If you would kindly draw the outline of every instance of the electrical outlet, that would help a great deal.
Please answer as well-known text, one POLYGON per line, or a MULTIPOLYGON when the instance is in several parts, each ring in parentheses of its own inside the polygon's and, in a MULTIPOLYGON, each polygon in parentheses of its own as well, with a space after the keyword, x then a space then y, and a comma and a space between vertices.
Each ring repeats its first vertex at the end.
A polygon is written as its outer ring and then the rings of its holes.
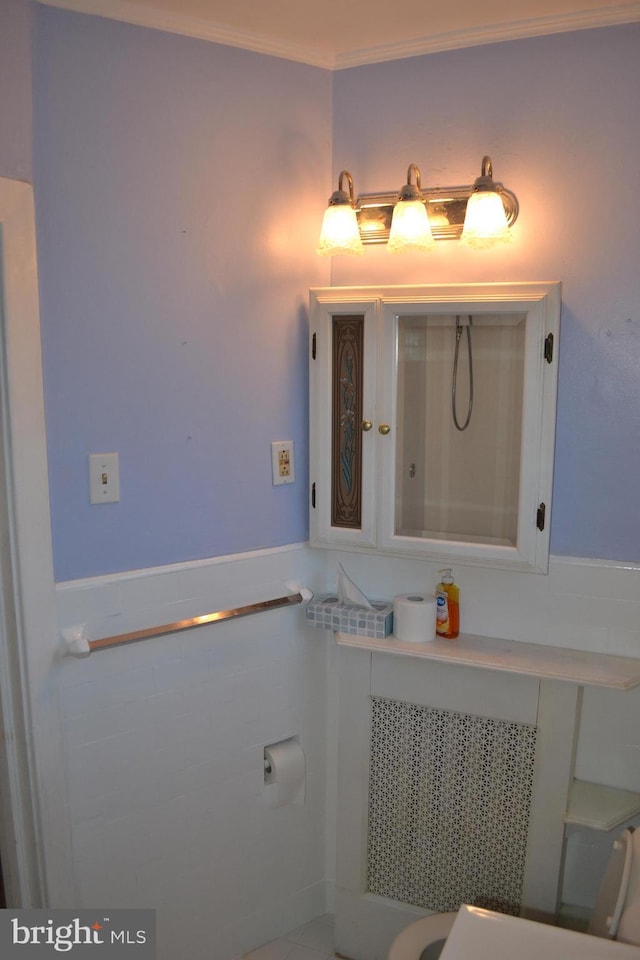
POLYGON ((273 485, 289 484, 295 482, 295 469, 294 462, 293 441, 275 441, 271 443, 272 451, 272 473, 273 485))
POLYGON ((96 504, 116 502, 120 501, 119 480, 119 461, 117 453, 98 453, 89 455, 89 482, 90 504, 96 504))

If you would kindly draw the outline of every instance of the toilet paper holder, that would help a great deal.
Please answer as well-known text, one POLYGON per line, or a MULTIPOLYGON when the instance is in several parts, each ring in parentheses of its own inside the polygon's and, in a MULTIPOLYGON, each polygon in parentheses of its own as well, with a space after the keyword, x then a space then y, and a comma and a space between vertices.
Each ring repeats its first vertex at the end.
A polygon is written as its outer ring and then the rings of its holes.
POLYGON ((291 742, 299 746, 299 741, 298 737, 291 737, 281 741, 275 742, 271 744, 265 745, 263 753, 264 775, 264 782, 266 785, 274 783, 276 774, 271 757, 271 753, 273 749, 282 747, 291 742))
POLYGON ((297 736, 293 736, 281 741, 264 746, 263 769, 264 783, 274 806, 280 806, 290 802, 304 803, 306 790, 306 758, 297 736))

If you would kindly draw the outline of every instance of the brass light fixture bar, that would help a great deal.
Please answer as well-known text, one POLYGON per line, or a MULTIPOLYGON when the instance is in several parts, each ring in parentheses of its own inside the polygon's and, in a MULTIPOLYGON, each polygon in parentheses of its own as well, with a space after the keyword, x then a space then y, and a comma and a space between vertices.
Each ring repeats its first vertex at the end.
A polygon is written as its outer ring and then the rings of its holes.
MULTIPOLYGON (((426 207, 434 239, 459 239, 463 229, 468 199, 474 192, 475 184, 450 187, 421 187, 422 194, 426 207)), ((363 194, 358 196, 355 202, 355 210, 361 239, 364 244, 388 243, 394 207, 398 201, 398 191, 387 193, 363 194)), ((514 193, 498 182, 494 182, 494 188, 503 201, 508 224, 512 226, 517 218, 519 210, 518 201, 514 193)))

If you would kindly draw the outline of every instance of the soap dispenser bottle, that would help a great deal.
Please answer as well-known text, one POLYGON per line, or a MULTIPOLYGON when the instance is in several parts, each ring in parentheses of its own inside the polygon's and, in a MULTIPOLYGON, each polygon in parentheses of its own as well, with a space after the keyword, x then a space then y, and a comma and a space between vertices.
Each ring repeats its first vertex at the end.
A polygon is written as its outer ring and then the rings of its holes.
POLYGON ((454 581, 453 573, 451 568, 446 568, 439 571, 441 580, 436 589, 436 631, 437 635, 447 639, 455 639, 459 634, 459 587, 454 581))

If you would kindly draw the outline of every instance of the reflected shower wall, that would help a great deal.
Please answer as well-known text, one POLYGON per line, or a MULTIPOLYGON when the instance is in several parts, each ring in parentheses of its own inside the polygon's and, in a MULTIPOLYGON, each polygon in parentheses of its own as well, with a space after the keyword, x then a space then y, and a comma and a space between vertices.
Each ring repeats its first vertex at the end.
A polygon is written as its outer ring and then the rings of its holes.
POLYGON ((512 546, 516 544, 519 498, 526 314, 472 314, 471 329, 473 376, 473 402, 468 426, 462 431, 455 427, 452 404, 457 315, 463 328, 458 354, 455 399, 458 423, 464 425, 470 405, 470 369, 466 329, 471 319, 466 315, 437 313, 399 317, 398 329, 397 425, 395 531, 400 535, 475 542, 480 541, 512 546))

